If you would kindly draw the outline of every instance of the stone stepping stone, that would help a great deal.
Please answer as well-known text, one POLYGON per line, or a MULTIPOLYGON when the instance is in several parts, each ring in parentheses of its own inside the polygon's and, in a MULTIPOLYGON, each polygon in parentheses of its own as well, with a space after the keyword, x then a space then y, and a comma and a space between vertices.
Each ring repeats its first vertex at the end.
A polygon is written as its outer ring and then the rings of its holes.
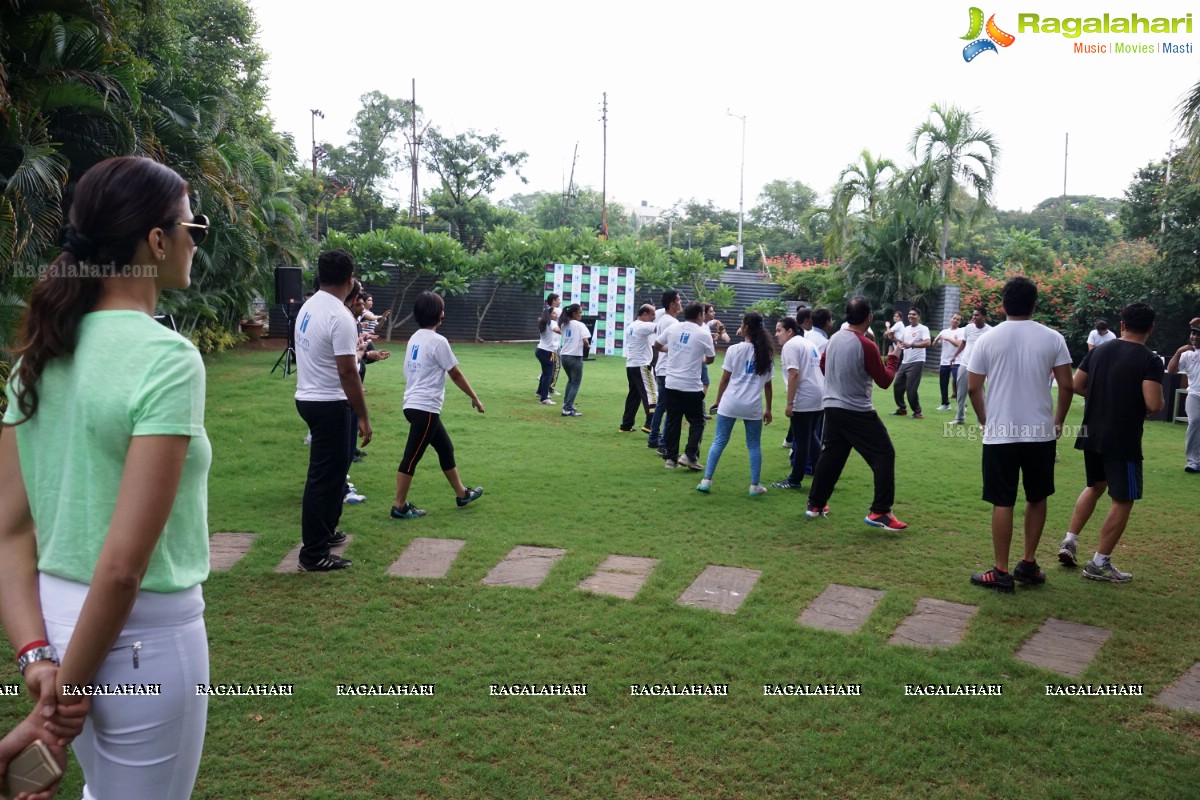
POLYGON ((609 595, 628 600, 634 598, 651 573, 659 563, 659 559, 616 555, 609 555, 593 575, 587 578, 578 585, 577 589, 595 593, 609 595))
POLYGON ((1174 710, 1178 710, 1196 713, 1200 713, 1200 661, 1156 698, 1156 702, 1174 710))
POLYGON ((450 569, 459 551, 466 544, 465 540, 417 537, 413 539, 403 553, 387 570, 387 574, 400 577, 421 578, 444 578, 450 569))
POLYGON ((709 565, 678 599, 677 603, 684 606, 693 606, 726 614, 735 614, 761 575, 761 571, 739 568, 716 566, 709 565))
POLYGON ((886 592, 881 590, 830 584, 822 593, 796 620, 799 624, 818 629, 848 634, 858 631, 886 592))
POLYGON ((1107 629, 1050 618, 1037 632, 1021 646, 1016 655, 1017 660, 1071 676, 1079 676, 1093 659, 1104 642, 1112 635, 1107 629))
POLYGON ((565 553, 566 549, 525 546, 518 546, 513 548, 503 560, 493 568, 481 582, 488 585, 497 585, 536 588, 545 580, 554 565, 565 553))
POLYGON ((963 637, 970 619, 978 610, 978 606, 956 603, 930 598, 922 598, 917 601, 916 610, 900 624, 889 641, 892 644, 902 644, 930 648, 947 648, 959 642, 963 637))
MULTIPOLYGON (((298 558, 302 545, 298 544, 289 552, 274 570, 275 573, 286 574, 300 574, 298 563, 298 558)), ((348 534, 346 541, 339 545, 330 548, 331 554, 342 556, 346 548, 353 541, 354 536, 348 534)))
POLYGON ((215 572, 228 570, 247 554, 258 537, 257 533, 237 532, 216 532, 210 538, 210 571, 215 572))

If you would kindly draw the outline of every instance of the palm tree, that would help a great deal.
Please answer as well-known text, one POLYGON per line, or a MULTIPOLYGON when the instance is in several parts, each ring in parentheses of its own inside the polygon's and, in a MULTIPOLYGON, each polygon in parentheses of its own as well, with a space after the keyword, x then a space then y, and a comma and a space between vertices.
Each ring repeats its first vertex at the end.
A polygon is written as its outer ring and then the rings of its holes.
POLYGON ((976 125, 971 113, 956 106, 944 108, 935 103, 931 108, 932 117, 917 128, 913 135, 910 148, 913 155, 921 159, 921 165, 933 176, 931 201, 938 210, 941 220, 940 258, 944 265, 947 255, 950 220, 955 213, 955 198, 963 192, 962 183, 968 185, 975 195, 973 219, 985 208, 993 187, 995 166, 1000 150, 991 132, 976 125))
POLYGON ((897 174, 896 164, 891 159, 874 157, 869 150, 864 149, 860 155, 861 161, 848 165, 839 175, 837 193, 840 202, 848 208, 856 198, 863 203, 862 212, 868 221, 875 218, 891 182, 897 174), (887 171, 892 174, 885 179, 884 175, 887 171))

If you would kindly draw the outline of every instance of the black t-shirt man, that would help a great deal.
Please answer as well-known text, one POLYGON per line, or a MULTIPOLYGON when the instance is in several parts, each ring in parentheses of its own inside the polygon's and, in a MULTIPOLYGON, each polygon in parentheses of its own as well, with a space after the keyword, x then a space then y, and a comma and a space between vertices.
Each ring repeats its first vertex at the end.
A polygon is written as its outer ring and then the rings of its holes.
POLYGON ((1143 425, 1147 411, 1142 388, 1143 380, 1161 383, 1164 370, 1162 360, 1143 344, 1120 339, 1098 346, 1086 354, 1078 368, 1089 376, 1082 429, 1075 443, 1076 449, 1098 453, 1110 458, 1128 461, 1141 461, 1143 425))

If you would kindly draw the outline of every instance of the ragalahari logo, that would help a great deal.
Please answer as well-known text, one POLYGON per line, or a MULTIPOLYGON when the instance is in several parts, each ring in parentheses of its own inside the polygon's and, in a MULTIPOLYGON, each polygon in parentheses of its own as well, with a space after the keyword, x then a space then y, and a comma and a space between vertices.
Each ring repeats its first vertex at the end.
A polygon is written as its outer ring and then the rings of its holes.
POLYGON ((995 14, 988 18, 985 27, 983 10, 976 7, 969 7, 970 25, 967 35, 960 37, 965 40, 973 40, 963 48, 963 57, 966 62, 970 62, 980 54, 987 51, 998 52, 996 45, 1003 47, 1009 47, 1015 40, 1014 36, 1002 30, 995 24, 995 14), (987 38, 980 38, 980 34, 986 31, 987 38))

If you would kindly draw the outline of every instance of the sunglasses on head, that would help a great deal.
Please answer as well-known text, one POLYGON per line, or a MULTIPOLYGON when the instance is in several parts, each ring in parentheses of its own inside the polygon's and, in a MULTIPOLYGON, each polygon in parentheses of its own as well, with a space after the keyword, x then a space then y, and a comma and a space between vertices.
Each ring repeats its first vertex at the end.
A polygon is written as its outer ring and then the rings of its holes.
POLYGON ((208 217, 202 214, 194 215, 192 222, 179 222, 176 224, 186 228, 195 246, 199 246, 207 237, 210 225, 208 217))

